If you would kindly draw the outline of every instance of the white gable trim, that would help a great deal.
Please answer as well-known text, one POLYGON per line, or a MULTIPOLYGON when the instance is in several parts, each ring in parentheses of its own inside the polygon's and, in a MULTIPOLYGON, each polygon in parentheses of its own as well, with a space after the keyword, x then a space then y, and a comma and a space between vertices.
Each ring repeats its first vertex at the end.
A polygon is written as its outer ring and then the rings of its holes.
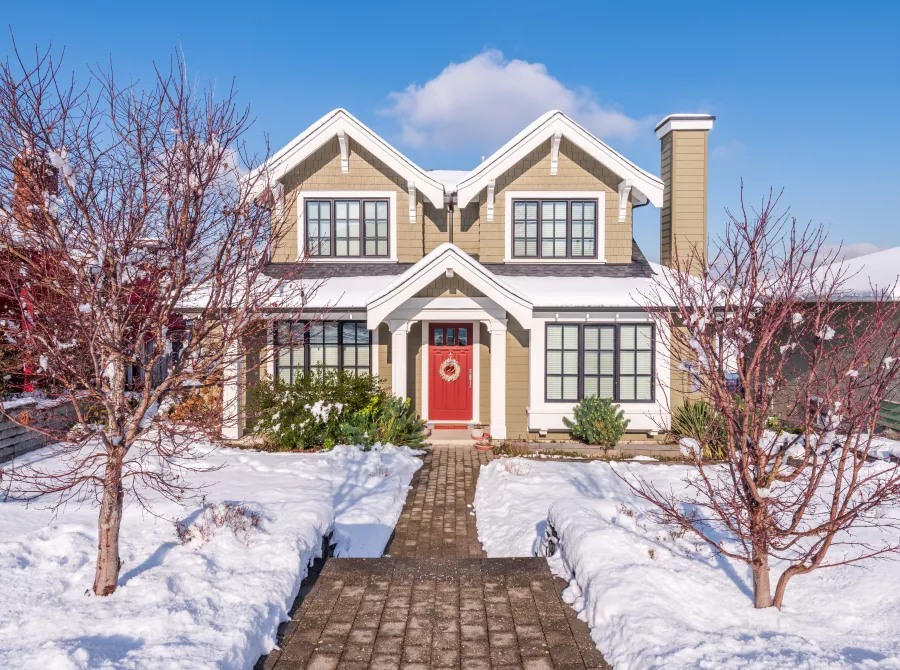
POLYGON ((327 114, 309 127, 270 159, 263 168, 269 170, 269 181, 280 181, 294 168, 333 138, 338 137, 341 144, 342 172, 349 173, 348 136, 364 147, 396 173, 415 183, 417 189, 436 207, 442 208, 444 201, 444 186, 344 109, 337 109, 327 114))
POLYGON ((523 294, 506 283, 453 244, 443 243, 386 287, 368 299, 366 306, 368 326, 371 331, 411 299, 422 289, 451 270, 519 321, 525 329, 531 327, 532 303, 523 294))
POLYGON ((643 200, 648 200, 658 207, 662 207, 664 184, 660 178, 640 168, 559 111, 555 111, 544 115, 534 122, 486 160, 457 185, 458 205, 463 207, 473 200, 488 183, 508 170, 543 143, 559 134, 571 141, 621 178, 631 181, 634 193, 643 200))

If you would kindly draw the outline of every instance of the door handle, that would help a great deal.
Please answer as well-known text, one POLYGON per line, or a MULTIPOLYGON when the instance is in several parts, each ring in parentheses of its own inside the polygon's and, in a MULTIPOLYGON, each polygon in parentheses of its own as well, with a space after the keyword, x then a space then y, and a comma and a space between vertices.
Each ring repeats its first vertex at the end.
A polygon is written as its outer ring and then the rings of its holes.
POLYGON ((473 374, 473 370, 469 368, 468 372, 468 376, 469 388, 472 388, 473 374))

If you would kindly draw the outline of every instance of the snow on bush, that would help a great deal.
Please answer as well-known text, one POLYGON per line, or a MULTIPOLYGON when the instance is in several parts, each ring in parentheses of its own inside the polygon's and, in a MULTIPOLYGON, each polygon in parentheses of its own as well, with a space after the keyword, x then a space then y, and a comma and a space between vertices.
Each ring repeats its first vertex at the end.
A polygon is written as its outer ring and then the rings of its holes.
MULTIPOLYGON (((678 493, 693 470, 689 466, 594 462, 588 463, 530 462, 531 472, 513 476, 499 459, 482 468, 475 495, 478 532, 489 557, 510 557, 552 553, 548 560, 554 573, 570 582, 563 597, 589 625, 593 639, 615 670, 702 668, 779 670, 794 667, 824 670, 843 668, 900 668, 900 574, 895 561, 871 561, 863 567, 839 566, 811 574, 794 584, 782 610, 753 608, 751 572, 742 564, 712 552, 708 545, 656 522, 649 503, 635 496, 620 476, 650 478, 658 487, 678 493)), ((900 542, 900 531, 860 527, 856 539, 876 546, 883 542, 900 542)), ((865 466, 869 476, 888 465, 876 461, 865 466)), ((883 509, 890 518, 900 518, 900 504, 883 509)), ((884 451, 900 445, 884 439, 884 451)), ((837 546, 837 558, 845 550, 837 546)))
POLYGON ((175 522, 176 535, 182 544, 198 548, 209 542, 222 530, 227 529, 239 540, 246 545, 249 544, 252 533, 258 530, 262 517, 258 512, 249 509, 243 505, 233 502, 224 502, 215 504, 205 504, 198 515, 193 520, 189 517, 175 522))
MULTIPOLYGON (((120 554, 123 564, 116 593, 102 598, 90 594, 97 548, 97 516, 94 507, 69 505, 55 514, 41 503, 0 502, 0 668, 51 668, 55 670, 177 668, 229 670, 248 669, 274 646, 277 625, 285 620, 310 562, 321 553, 323 535, 333 533, 340 557, 380 557, 401 512, 412 476, 422 463, 409 449, 380 444, 370 452, 346 445, 322 454, 275 454, 220 448, 210 452, 198 464, 213 469, 196 474, 196 482, 205 485, 207 505, 197 505, 192 512, 141 487, 139 494, 153 498, 154 516, 134 505, 125 507, 120 554), (173 533, 173 519, 182 519, 189 544, 182 544, 173 533)), ((23 457, 48 468, 63 466, 44 449, 23 457)), ((201 452, 212 446, 199 444, 201 452)))

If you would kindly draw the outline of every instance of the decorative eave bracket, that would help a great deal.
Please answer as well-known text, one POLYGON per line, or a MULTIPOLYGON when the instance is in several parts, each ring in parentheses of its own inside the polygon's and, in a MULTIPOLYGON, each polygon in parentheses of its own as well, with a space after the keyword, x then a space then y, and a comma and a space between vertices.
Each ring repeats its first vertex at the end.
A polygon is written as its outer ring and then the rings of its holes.
POLYGON ((341 154, 341 170, 343 174, 349 173, 349 147, 346 132, 342 130, 337 133, 341 154))
POLYGON ((271 186, 271 191, 274 203, 274 209, 276 218, 279 223, 283 222, 284 218, 285 202, 285 188, 283 182, 277 181, 271 186))
POLYGON ((407 184, 409 200, 408 211, 410 224, 416 224, 416 189, 414 181, 410 180, 407 184))
POLYGON ((562 137, 562 132, 560 131, 554 134, 551 143, 551 153, 550 172, 551 176, 556 176, 558 172, 558 166, 559 148, 562 137))
POLYGON ((487 222, 493 222, 494 218, 495 192, 495 180, 491 180, 488 184, 487 189, 487 222))
POLYGON ((618 201, 618 223, 625 223, 627 212, 627 203, 633 187, 631 181, 626 179, 620 182, 618 189, 619 200, 618 201))

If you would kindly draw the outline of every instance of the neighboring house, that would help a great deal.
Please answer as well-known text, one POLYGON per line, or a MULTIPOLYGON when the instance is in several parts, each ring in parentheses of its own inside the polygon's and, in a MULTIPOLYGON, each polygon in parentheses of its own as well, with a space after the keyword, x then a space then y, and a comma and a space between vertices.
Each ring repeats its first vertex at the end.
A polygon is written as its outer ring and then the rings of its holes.
MULTIPOLYGON (((661 266, 648 262, 632 238, 632 208, 652 204, 660 209, 661 263, 696 247, 706 257, 707 136, 715 117, 696 113, 667 116, 655 129, 661 142, 662 179, 638 167, 559 111, 544 114, 471 171, 424 170, 347 112, 339 108, 319 120, 273 157, 268 165, 275 180, 275 216, 287 217, 291 232, 272 260, 271 275, 287 274, 307 254, 301 280, 307 288, 322 283, 306 302, 298 322, 288 307, 266 343, 272 356, 267 373, 288 381, 316 366, 378 374, 398 396, 407 397, 430 424, 484 424, 494 438, 536 437, 566 429, 563 421, 582 397, 595 394, 614 398, 631 421, 629 431, 652 433, 667 426, 676 371, 642 305, 661 266), (328 318, 307 330, 300 345, 290 346, 290 331, 322 309, 328 318)), ((239 438, 243 421, 228 409, 223 431, 226 437, 239 438)), ((240 385, 232 382, 225 387, 226 406, 239 412, 240 385)), ((259 376, 250 371, 245 382, 254 382, 259 376)))
MULTIPOLYGON (((841 289, 837 297, 844 302, 855 303, 863 323, 867 323, 866 317, 872 308, 871 303, 876 297, 896 300, 900 294, 900 247, 894 247, 873 253, 833 263, 820 269, 819 273, 827 278, 841 277, 841 289)), ((879 423, 895 430, 900 430, 900 388, 894 388, 887 395, 883 408, 879 415, 879 423)), ((839 335, 843 329, 839 325, 835 327, 839 335)))

